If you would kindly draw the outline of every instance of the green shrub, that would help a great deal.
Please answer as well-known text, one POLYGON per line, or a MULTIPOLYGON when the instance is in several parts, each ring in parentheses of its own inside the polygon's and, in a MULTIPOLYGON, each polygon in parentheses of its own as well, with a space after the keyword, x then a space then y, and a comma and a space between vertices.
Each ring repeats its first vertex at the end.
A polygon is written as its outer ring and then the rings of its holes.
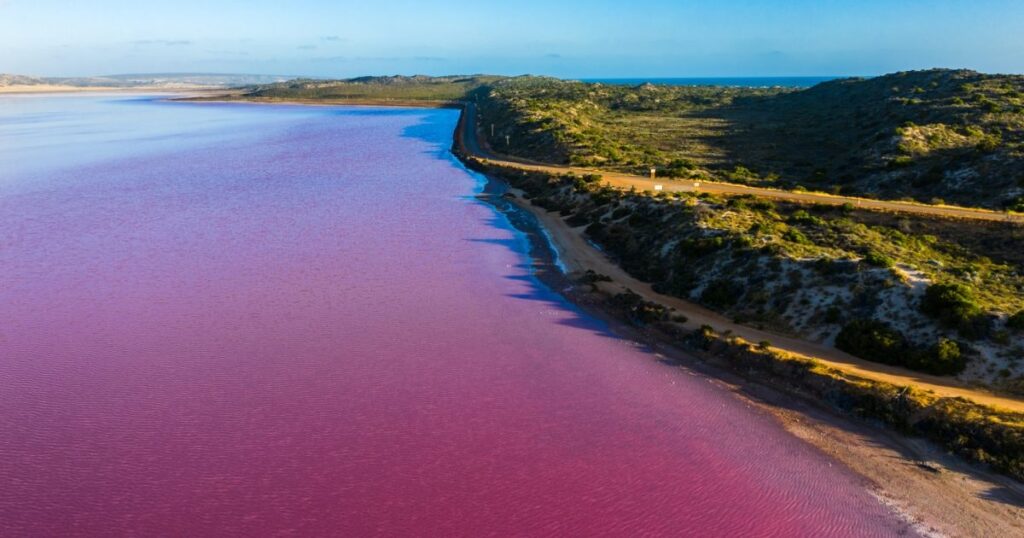
POLYGON ((811 241, 799 230, 795 228, 789 228, 784 232, 782 236, 785 240, 796 243, 801 244, 811 244, 811 241))
POLYGON ((664 169, 664 175, 671 177, 688 177, 691 171, 695 169, 696 167, 695 163, 688 159, 675 159, 668 164, 664 169))
POLYGON ((903 168, 911 166, 913 163, 913 157, 906 155, 898 155, 889 161, 889 168, 903 168))
POLYGON ((1024 196, 1019 196, 1015 198, 1010 200, 1005 203, 1005 208, 1009 211, 1024 213, 1024 196))
POLYGON ((894 261, 887 256, 879 252, 873 250, 864 255, 864 262, 870 265, 877 267, 890 268, 894 266, 894 261))
POLYGON ((717 279, 708 284, 703 292, 700 299, 704 303, 716 308, 727 308, 735 305, 743 291, 734 281, 726 279, 717 279))
POLYGON ((684 255, 698 257, 710 254, 723 248, 726 244, 726 238, 722 236, 690 238, 680 241, 676 248, 679 254, 684 255))
POLYGON ((1018 330, 1024 330, 1024 310, 1022 310, 1009 317, 1007 321, 1007 327, 1018 330))
POLYGON ((927 350, 922 350, 908 355, 909 359, 907 366, 914 369, 937 375, 952 375, 960 373, 966 366, 966 360, 958 343, 950 339, 940 338, 936 344, 927 350))
POLYGON ((875 320, 856 320, 843 327, 835 342, 837 348, 859 357, 876 362, 904 367, 937 375, 952 375, 960 372, 966 367, 966 359, 963 355, 960 345, 954 341, 942 338, 931 348, 924 349, 911 346, 900 332, 893 329, 886 324, 875 320))
POLYGON ((626 315, 629 321, 636 325, 642 326, 653 322, 662 321, 666 321, 670 319, 670 311, 662 305, 644 300, 641 296, 630 290, 614 295, 610 302, 613 306, 622 310, 626 315))
POLYGON ((966 331, 981 316, 982 312, 975 299, 972 290, 960 284, 932 284, 927 289, 920 306, 921 311, 930 316, 939 320, 949 326, 966 331))
POLYGON ((759 211, 763 212, 767 212, 774 211, 776 207, 773 201, 761 198, 760 198, 755 200, 750 204, 750 208, 759 211))
POLYGON ((792 223, 821 226, 825 224, 825 221, 819 217, 813 216, 805 210, 798 210, 788 217, 788 221, 792 223))
POLYGON ((853 321, 844 326, 836 338, 835 346, 839 349, 859 357, 876 362, 899 365, 905 362, 904 354, 908 351, 908 345, 904 336, 884 323, 876 320, 861 320, 853 321))

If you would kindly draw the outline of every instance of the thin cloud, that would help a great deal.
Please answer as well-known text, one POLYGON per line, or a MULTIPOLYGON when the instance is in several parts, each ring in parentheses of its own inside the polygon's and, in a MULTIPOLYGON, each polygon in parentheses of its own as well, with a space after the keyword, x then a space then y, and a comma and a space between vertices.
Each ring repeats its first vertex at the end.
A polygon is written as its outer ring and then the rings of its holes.
POLYGON ((343 62, 350 61, 351 58, 344 56, 332 56, 328 57, 315 57, 310 59, 311 61, 318 62, 323 62, 327 63, 334 62, 343 62))
POLYGON ((412 61, 427 62, 445 62, 449 60, 443 57, 423 56, 399 57, 395 56, 389 57, 365 56, 329 56, 325 57, 313 57, 308 60, 315 62, 404 62, 412 61))
POLYGON ((301 45, 296 48, 299 50, 313 50, 317 49, 317 45, 301 45))
POLYGON ((203 51, 208 54, 218 55, 233 56, 250 56, 250 53, 246 51, 229 50, 217 49, 207 49, 203 51))
POLYGON ((139 46, 157 45, 170 46, 187 46, 192 44, 192 41, 188 40, 136 40, 131 42, 131 44, 139 46))

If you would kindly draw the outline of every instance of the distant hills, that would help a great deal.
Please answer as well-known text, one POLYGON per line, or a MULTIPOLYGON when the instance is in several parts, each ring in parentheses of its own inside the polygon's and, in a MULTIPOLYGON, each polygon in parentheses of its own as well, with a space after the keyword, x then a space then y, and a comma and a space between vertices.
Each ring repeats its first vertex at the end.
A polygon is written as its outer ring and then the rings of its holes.
POLYGON ((483 75, 458 75, 435 77, 421 75, 405 76, 372 76, 335 80, 298 79, 285 82, 255 86, 249 89, 248 97, 263 99, 358 100, 398 100, 455 101, 465 99, 469 93, 504 79, 506 77, 483 75))

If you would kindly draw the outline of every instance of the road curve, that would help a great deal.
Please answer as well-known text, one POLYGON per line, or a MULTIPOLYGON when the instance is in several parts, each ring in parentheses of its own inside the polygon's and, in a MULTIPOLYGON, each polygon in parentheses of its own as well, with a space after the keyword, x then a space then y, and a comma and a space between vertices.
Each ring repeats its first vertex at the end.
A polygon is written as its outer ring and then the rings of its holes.
POLYGON ((663 192, 704 192, 729 195, 750 195, 794 202, 833 205, 850 204, 859 208, 880 211, 916 214, 929 216, 1003 222, 1024 223, 1024 215, 1006 213, 984 209, 942 205, 930 205, 908 202, 877 200, 820 193, 788 191, 728 183, 686 180, 658 179, 597 169, 540 163, 496 153, 483 145, 476 105, 472 101, 463 104, 463 114, 460 120, 460 138, 458 142, 467 155, 489 164, 554 174, 575 173, 579 175, 590 174, 601 174, 603 182, 622 189, 634 188, 639 191, 655 191, 658 185, 663 192))

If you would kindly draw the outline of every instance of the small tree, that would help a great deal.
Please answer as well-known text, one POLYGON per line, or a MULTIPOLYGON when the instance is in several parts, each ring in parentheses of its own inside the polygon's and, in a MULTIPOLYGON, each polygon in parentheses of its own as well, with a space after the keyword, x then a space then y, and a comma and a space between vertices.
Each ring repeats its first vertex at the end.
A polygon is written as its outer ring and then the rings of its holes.
POLYGON ((933 284, 928 287, 920 306, 922 312, 940 320, 950 326, 959 327, 969 323, 981 314, 981 309, 977 304, 971 290, 965 286, 958 284, 933 284))

